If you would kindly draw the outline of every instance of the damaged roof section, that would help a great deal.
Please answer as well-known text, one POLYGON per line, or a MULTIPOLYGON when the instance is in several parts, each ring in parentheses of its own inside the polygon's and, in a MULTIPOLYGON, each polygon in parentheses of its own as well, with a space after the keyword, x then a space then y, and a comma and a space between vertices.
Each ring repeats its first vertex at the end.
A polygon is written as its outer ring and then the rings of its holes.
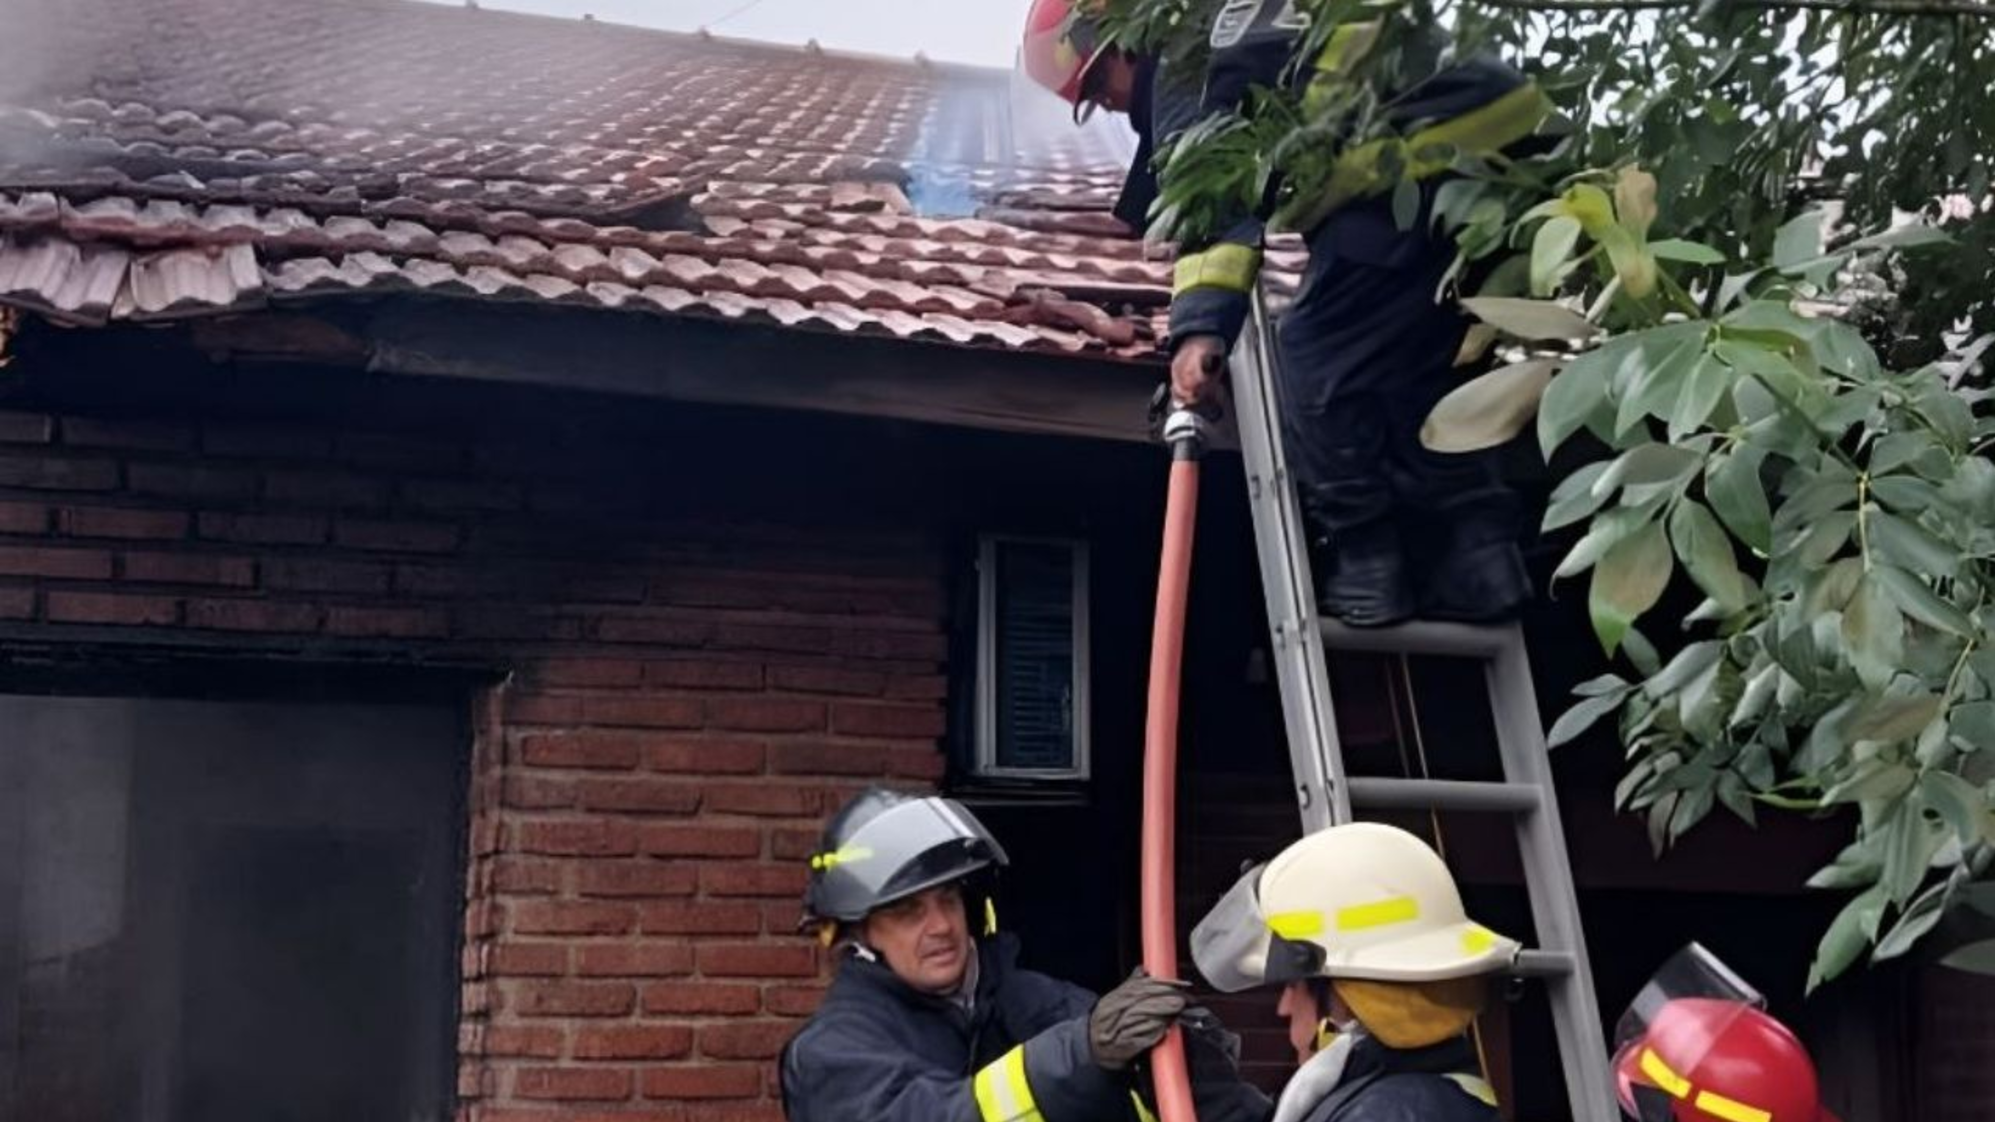
POLYGON ((583 306, 641 315, 695 316, 972 346, 1137 359, 1153 356, 1170 277, 1163 252, 1142 246, 1111 215, 1127 139, 1111 129, 1076 130, 1054 104, 1002 72, 845 56, 586 23, 382 0, 153 0, 140 19, 116 0, 20 0, 29 32, 0 47, 0 122, 0 301, 83 325, 235 312, 271 304, 390 294, 583 306))

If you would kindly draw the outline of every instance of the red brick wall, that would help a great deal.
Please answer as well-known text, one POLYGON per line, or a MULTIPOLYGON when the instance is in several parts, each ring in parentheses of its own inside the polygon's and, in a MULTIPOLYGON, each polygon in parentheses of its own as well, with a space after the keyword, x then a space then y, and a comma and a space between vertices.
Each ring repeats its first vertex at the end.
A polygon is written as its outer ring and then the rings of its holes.
POLYGON ((306 427, 121 422, 0 412, 0 642, 98 640, 477 658, 510 673, 475 706, 459 1085, 464 1117, 487 1122, 548 1118, 774 1120, 772 1057, 819 995, 820 951, 793 933, 803 863, 824 813, 868 780, 929 784, 941 775, 943 562, 931 533, 727 524, 674 509, 673 489, 716 484, 634 449, 618 473, 587 455, 487 438, 413 438, 306 427))

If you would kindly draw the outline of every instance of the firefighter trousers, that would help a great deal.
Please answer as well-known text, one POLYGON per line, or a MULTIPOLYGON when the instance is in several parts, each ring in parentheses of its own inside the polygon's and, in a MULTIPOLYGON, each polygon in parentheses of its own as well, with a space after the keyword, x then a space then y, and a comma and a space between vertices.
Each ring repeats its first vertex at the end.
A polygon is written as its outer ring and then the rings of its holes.
POLYGON ((1419 430, 1430 409, 1465 373, 1454 365, 1470 321, 1452 299, 1437 299, 1437 291, 1455 253, 1450 238, 1433 232, 1425 204, 1413 230, 1398 230, 1387 198, 1356 201, 1330 215, 1309 237, 1310 257, 1300 291, 1278 326, 1278 369, 1285 447, 1312 530, 1335 539, 1394 521, 1403 536, 1431 539, 1439 532, 1452 540, 1435 543, 1445 549, 1515 534, 1515 499, 1501 481, 1491 454, 1436 454, 1420 445, 1419 430))

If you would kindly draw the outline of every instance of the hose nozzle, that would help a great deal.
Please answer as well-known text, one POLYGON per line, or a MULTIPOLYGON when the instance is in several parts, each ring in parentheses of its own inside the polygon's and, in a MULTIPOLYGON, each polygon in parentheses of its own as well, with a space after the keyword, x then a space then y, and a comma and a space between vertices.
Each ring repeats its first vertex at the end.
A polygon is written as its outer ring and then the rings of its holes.
POLYGON ((1178 403, 1173 403, 1172 409, 1165 419, 1162 430, 1162 439, 1171 449, 1173 459, 1195 459, 1202 455, 1207 438, 1209 422, 1199 413, 1178 403))

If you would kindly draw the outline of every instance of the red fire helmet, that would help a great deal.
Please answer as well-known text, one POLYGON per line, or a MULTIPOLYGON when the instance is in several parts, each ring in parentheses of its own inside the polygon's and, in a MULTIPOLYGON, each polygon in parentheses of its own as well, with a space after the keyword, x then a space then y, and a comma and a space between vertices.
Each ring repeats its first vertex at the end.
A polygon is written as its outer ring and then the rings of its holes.
POLYGON ((1763 1010, 1764 999, 1700 946, 1693 944, 1658 972, 1620 1021, 1614 1067, 1619 1099, 1625 1114, 1642 1122, 1839 1122, 1821 1103, 1817 1069, 1793 1031, 1763 1010))
POLYGON ((1098 43, 1088 19, 1073 19, 1075 0, 1035 0, 1028 14, 1021 52, 1021 63, 1027 75, 1036 83, 1051 91, 1079 109, 1086 75, 1107 50, 1106 45, 1098 43))

